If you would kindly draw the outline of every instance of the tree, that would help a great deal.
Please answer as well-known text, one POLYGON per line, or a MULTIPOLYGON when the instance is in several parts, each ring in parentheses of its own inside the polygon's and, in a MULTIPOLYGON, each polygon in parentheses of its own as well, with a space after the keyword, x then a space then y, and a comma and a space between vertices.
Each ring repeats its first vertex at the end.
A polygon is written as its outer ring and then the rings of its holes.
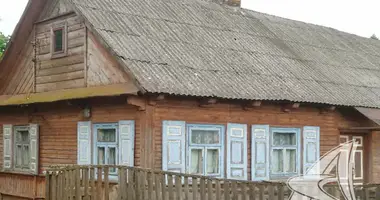
POLYGON ((1 31, 0 33, 0 60, 1 58, 3 53, 4 53, 7 43, 9 40, 9 36, 5 36, 1 31))
POLYGON ((377 36, 374 34, 370 37, 372 39, 379 40, 377 36))

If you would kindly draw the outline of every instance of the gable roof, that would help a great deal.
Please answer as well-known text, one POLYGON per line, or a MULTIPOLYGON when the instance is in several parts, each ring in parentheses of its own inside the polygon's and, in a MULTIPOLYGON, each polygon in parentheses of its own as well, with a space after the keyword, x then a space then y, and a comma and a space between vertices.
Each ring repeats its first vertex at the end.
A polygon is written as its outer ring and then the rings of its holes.
POLYGON ((232 99, 263 100, 282 100, 350 106, 375 107, 380 108, 380 42, 346 33, 334 29, 286 19, 244 9, 239 9, 201 0, 69 0, 76 11, 86 19, 87 24, 124 65, 126 71, 130 73, 142 89, 147 92, 232 99))

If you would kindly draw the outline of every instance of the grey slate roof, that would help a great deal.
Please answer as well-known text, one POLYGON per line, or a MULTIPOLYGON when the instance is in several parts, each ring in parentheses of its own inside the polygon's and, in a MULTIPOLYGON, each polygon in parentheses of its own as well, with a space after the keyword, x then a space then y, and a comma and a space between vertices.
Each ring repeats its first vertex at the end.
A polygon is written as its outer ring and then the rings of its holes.
POLYGON ((147 92, 194 96, 217 97, 230 99, 283 100, 351 106, 374 107, 380 108, 380 42, 339 31, 334 29, 286 19, 243 9, 234 8, 202 0, 71 0, 79 12, 89 21, 104 40, 122 60, 127 68, 147 92))

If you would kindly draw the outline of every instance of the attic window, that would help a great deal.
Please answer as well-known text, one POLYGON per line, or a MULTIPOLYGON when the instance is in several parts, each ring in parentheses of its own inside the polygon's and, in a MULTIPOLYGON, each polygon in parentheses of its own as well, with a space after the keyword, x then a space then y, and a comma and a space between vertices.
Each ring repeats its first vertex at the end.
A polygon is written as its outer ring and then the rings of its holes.
POLYGON ((67 28, 66 24, 61 24, 63 23, 54 25, 53 26, 51 30, 51 54, 52 58, 56 58, 63 57, 67 55, 67 28))
POLYGON ((54 30, 53 34, 54 38, 53 40, 55 41, 53 41, 54 47, 54 53, 61 53, 63 50, 63 28, 58 29, 54 30))

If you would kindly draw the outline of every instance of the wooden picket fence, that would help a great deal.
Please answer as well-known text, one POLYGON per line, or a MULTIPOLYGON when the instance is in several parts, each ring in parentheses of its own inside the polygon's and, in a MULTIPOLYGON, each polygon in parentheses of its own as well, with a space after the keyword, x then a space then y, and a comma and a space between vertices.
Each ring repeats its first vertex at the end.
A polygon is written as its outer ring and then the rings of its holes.
MULTIPOLYGON (((259 182, 219 179, 202 176, 145 169, 120 166, 71 166, 67 167, 52 168, 46 172, 46 199, 49 200, 151 200, 283 200, 288 199, 291 192, 289 188, 283 183, 275 182, 259 182), (116 171, 114 175, 111 174, 116 171)), ((358 200, 371 200, 380 199, 380 185, 361 185, 355 187, 355 193, 358 200)), ((333 185, 326 186, 326 190, 331 194, 339 198, 341 196, 338 187, 333 185)))

